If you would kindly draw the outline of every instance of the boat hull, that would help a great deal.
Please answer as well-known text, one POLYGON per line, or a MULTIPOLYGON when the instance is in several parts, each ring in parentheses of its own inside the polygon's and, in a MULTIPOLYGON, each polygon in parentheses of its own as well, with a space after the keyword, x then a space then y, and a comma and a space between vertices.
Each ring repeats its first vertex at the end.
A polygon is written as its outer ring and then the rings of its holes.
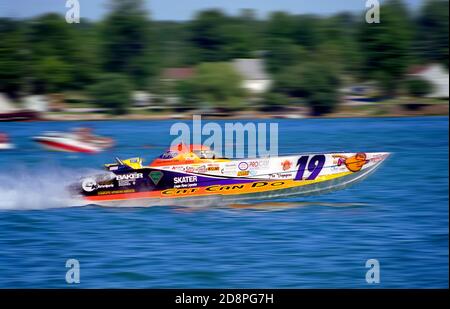
POLYGON ((79 140, 75 137, 69 134, 66 135, 62 134, 60 135, 46 135, 34 137, 33 140, 39 144, 44 148, 48 150, 55 151, 77 153, 97 153, 103 151, 110 146, 100 146, 94 143, 84 142, 79 140))
POLYGON ((311 154, 305 155, 243 160, 230 160, 225 162, 194 165, 188 165, 161 167, 149 167, 127 171, 111 173, 107 176, 85 178, 79 183, 72 187, 73 191, 86 202, 94 204, 113 206, 183 205, 201 205, 223 201, 238 201, 312 195, 324 193, 344 188, 363 179, 376 170, 387 157, 389 153, 335 153, 333 154, 311 154))

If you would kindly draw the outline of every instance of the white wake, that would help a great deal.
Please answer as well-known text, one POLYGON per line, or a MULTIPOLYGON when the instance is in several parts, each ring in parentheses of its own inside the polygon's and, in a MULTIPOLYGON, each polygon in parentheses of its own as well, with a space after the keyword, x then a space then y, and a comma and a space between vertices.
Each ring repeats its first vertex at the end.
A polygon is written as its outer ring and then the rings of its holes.
POLYGON ((88 173, 85 169, 67 168, 49 164, 31 168, 31 169, 21 166, 14 166, 9 169, 4 169, 0 173, 0 210, 18 210, 41 209, 56 208, 76 206, 82 206, 79 202, 74 200, 66 188, 70 184, 74 182, 79 178, 88 173))

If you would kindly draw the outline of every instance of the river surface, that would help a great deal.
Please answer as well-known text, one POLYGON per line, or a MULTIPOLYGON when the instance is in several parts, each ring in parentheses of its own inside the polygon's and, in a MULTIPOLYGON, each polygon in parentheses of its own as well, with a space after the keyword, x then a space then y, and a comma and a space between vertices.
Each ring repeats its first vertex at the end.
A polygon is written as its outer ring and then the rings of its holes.
POLYGON ((448 288, 448 151, 448 117, 418 117, 408 118, 278 120, 279 136, 279 153, 342 151, 386 151, 394 153, 374 175, 350 188, 320 196, 286 199, 272 202, 257 200, 253 203, 200 207, 166 206, 131 208, 108 208, 91 205, 72 208, 63 192, 64 186, 79 176, 98 169, 118 156, 122 158, 141 155, 149 161, 162 152, 172 139, 168 132, 173 121, 34 122, 30 123, 0 123, 0 132, 7 132, 18 148, 0 152, 0 287, 91 288, 173 288, 354 288, 448 288), (118 144, 114 149, 95 155, 86 155, 48 152, 39 148, 29 137, 47 130, 68 130, 77 126, 89 126, 99 134, 114 137, 118 144), (67 259, 78 259, 80 267, 80 284, 66 283, 67 259), (366 283, 366 262, 369 258, 379 261, 380 284, 366 283))

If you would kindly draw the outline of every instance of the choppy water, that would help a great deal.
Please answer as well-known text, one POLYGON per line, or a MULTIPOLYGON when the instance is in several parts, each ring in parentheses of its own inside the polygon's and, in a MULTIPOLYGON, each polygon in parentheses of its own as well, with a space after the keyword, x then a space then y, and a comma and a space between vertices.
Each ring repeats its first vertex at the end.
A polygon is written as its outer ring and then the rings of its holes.
POLYGON ((448 287, 448 117, 411 118, 279 120, 280 153, 316 151, 387 151, 395 153, 373 176, 349 189, 321 196, 283 200, 273 203, 236 204, 218 208, 157 207, 117 209, 93 206, 68 207, 67 197, 60 191, 71 179, 97 168, 117 155, 121 157, 142 155, 149 160, 160 153, 170 140, 169 133, 170 121, 128 121, 45 123, 0 123, 0 131, 7 132, 18 146, 16 150, 0 153, 0 287, 74 287, 65 281, 67 259, 74 258, 80 260, 81 282, 77 287, 316 287, 373 287, 365 282, 366 259, 378 259, 381 269, 381 283, 376 287, 448 287), (59 130, 87 124, 100 134, 114 136, 118 142, 116 149, 97 155, 76 155, 41 151, 28 137, 46 130, 59 130))

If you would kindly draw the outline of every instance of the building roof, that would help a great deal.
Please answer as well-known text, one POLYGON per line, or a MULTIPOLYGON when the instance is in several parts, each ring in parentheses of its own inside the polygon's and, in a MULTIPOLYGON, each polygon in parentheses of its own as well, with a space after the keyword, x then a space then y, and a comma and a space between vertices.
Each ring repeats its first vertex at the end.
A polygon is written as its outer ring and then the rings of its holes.
POLYGON ((242 75, 244 79, 249 80, 266 80, 270 79, 265 70, 264 60, 260 59, 234 59, 232 63, 233 67, 242 75))
POLYGON ((424 65, 417 65, 415 66, 414 66, 408 69, 407 73, 412 75, 419 74, 425 71, 428 67, 424 65))
POLYGON ((187 67, 183 67, 181 68, 168 68, 164 70, 163 69, 162 78, 165 79, 176 80, 180 80, 187 79, 193 76, 195 72, 194 68, 187 67))

